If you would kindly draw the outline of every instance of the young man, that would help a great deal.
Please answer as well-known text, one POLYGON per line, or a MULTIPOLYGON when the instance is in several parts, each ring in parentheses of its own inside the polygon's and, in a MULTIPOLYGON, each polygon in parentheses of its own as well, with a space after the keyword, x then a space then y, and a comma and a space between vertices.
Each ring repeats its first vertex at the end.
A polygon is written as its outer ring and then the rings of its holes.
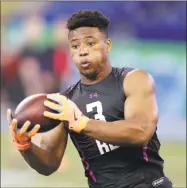
POLYGON ((29 134, 25 133, 31 122, 26 122, 19 132, 15 132, 16 120, 10 121, 11 110, 8 110, 7 114, 11 132, 14 139, 14 145, 21 153, 24 158, 30 166, 43 175, 50 175, 58 169, 65 151, 67 140, 67 135, 69 134, 82 159, 85 170, 85 174, 88 178, 88 183, 90 188, 147 188, 155 187, 162 188, 171 188, 172 184, 168 178, 164 175, 163 168, 163 160, 159 155, 160 144, 156 134, 156 130, 158 118, 157 102, 155 97, 154 84, 153 78, 146 71, 127 68, 116 68, 111 66, 109 58, 109 54, 111 47, 111 40, 108 39, 108 29, 109 21, 104 15, 97 11, 80 11, 73 14, 67 23, 69 34, 68 36, 72 58, 80 73, 80 81, 61 94, 51 94, 47 96, 50 101, 45 101, 44 105, 58 112, 55 113, 44 112, 44 115, 49 118, 61 120, 63 122, 41 139, 41 148, 32 143, 30 138, 39 131, 40 125, 36 125, 29 134))

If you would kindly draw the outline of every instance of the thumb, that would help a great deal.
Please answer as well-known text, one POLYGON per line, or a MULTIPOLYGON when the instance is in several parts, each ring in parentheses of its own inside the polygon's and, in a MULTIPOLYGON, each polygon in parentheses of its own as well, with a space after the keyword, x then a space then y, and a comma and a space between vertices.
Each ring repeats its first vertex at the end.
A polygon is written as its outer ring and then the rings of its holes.
POLYGON ((75 106, 74 111, 76 119, 78 119, 82 116, 82 112, 80 110, 77 106, 75 106))
POLYGON ((73 101, 69 100, 68 100, 70 105, 74 112, 74 115, 75 119, 79 119, 82 115, 82 113, 75 103, 73 101))

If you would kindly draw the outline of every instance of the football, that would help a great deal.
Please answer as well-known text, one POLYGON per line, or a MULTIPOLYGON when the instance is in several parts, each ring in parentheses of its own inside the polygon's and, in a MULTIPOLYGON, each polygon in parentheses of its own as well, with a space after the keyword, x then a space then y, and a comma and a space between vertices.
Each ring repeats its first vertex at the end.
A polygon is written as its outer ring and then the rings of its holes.
POLYGON ((22 101, 20 103, 16 108, 14 113, 13 116, 17 121, 17 127, 19 130, 28 119, 31 123, 27 131, 30 131, 36 124, 40 124, 40 128, 38 132, 39 133, 46 132, 56 127, 56 126, 60 124, 60 121, 51 119, 44 116, 42 112, 47 111, 55 113, 55 111, 53 111, 50 109, 44 106, 44 101, 47 100, 47 94, 34 94, 36 95, 32 95, 26 98, 22 101))

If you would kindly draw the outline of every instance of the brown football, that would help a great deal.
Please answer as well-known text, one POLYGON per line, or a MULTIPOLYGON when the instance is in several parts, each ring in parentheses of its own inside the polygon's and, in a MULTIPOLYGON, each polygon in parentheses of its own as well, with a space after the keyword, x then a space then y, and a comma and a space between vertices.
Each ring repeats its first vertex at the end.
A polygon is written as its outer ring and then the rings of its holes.
POLYGON ((55 113, 55 112, 44 106, 44 101, 47 100, 47 94, 36 94, 26 98, 22 101, 20 103, 15 110, 14 115, 13 113, 13 118, 17 119, 17 128, 19 128, 19 130, 28 119, 31 123, 31 124, 27 131, 30 131, 36 124, 40 124, 40 130, 38 131, 39 133, 46 132, 52 129, 61 123, 59 121, 47 118, 43 114, 44 111, 47 111, 55 113))

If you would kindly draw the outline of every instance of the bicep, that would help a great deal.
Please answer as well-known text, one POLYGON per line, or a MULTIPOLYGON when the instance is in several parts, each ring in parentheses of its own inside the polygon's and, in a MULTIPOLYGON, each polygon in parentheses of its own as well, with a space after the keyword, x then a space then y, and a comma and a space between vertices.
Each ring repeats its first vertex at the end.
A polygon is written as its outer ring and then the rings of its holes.
POLYGON ((156 123, 158 116, 156 98, 155 100, 155 95, 151 93, 147 94, 140 94, 142 93, 133 95, 127 97, 124 107, 124 113, 125 119, 138 119, 139 121, 156 123))
POLYGON ((48 151, 50 151, 54 153, 54 155, 59 156, 57 157, 62 158, 63 155, 65 151, 67 143, 68 137, 67 131, 65 129, 63 123, 62 123, 53 129, 45 133, 42 133, 40 144, 40 147, 48 151))
POLYGON ((127 96, 124 107, 124 113, 125 119, 136 120, 143 123, 147 123, 153 127, 151 128, 155 128, 158 120, 158 112, 157 103, 154 90, 154 82, 151 76, 147 73, 138 70, 139 72, 133 74, 135 75, 129 75, 132 77, 127 80, 126 81, 124 89, 126 89, 126 94, 127 96))

